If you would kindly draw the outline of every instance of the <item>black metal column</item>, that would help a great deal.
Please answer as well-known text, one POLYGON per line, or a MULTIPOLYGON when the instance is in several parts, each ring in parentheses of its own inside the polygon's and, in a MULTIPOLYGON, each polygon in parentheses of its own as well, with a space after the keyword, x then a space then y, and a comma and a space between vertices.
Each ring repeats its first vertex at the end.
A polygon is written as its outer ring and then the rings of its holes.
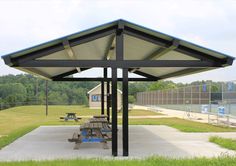
MULTIPOLYGON (((110 98, 109 97, 110 89, 109 85, 109 81, 107 81, 106 84, 106 107, 107 119, 109 123, 110 119, 110 99, 109 101, 110 98)), ((107 68, 104 68, 104 79, 107 79, 107 68)))
POLYGON ((104 115, 104 82, 102 79, 101 84, 101 115, 104 115))
POLYGON ((129 151, 129 139, 128 122, 128 69, 123 69, 123 80, 122 85, 123 89, 122 98, 123 102, 123 106, 122 119, 123 119, 122 123, 123 145, 123 156, 128 156, 129 152, 128 149, 129 151))
POLYGON ((111 101, 110 92, 110 83, 111 82, 107 81, 107 121, 110 122, 110 99, 111 101))
POLYGON ((117 147, 118 142, 117 137, 117 68, 112 68, 112 154, 113 156, 117 156, 118 152, 117 147))

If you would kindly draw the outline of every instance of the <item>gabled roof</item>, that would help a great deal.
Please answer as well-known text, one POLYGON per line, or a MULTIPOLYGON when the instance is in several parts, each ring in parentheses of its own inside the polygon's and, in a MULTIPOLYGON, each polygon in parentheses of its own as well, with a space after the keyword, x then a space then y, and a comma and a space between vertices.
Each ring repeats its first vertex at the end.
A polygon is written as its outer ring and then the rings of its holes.
MULTIPOLYGON (((93 88, 86 93, 89 94, 95 90, 99 88, 101 89, 100 86, 101 88, 101 84, 99 84, 93 88)), ((117 88, 117 93, 118 91, 121 95, 122 93, 122 91, 118 89, 117 88)), ((105 88, 106 86, 106 81, 104 84, 105 88)), ((111 88, 111 85, 110 86, 111 88)))
POLYGON ((115 64, 119 69, 120 65, 115 62, 116 38, 117 31, 122 24, 124 31, 124 58, 126 64, 130 64, 129 71, 145 77, 160 79, 191 74, 227 66, 232 65, 234 58, 219 52, 211 50, 157 31, 149 29, 139 25, 123 20, 118 20, 105 24, 57 39, 26 49, 3 56, 2 57, 7 65, 32 74, 38 75, 47 79, 56 80, 88 69, 94 67, 111 67, 115 64), (139 64, 138 68, 133 64, 139 64), (147 61, 154 61, 149 64, 147 61), (144 64, 140 62, 144 60, 144 64))

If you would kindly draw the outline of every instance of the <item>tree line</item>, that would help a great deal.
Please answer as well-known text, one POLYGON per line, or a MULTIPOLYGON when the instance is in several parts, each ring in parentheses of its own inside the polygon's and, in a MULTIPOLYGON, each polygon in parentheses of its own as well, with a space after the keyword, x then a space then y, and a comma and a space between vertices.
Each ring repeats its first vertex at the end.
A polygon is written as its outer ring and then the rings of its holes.
MULTIPOLYGON (((21 74, 19 75, 10 75, 0 76, 0 100, 1 108, 6 107, 10 107, 18 105, 26 105, 41 104, 45 104, 45 80, 28 74, 21 74)), ((71 105, 76 104, 88 105, 88 99, 87 92, 94 87, 100 83, 98 82, 88 82, 84 81, 80 82, 58 82, 48 81, 48 100, 50 105, 67 104, 71 105)), ((190 83, 192 84, 175 83, 171 81, 160 81, 156 82, 129 82, 129 102, 134 103, 136 99, 136 93, 139 92, 157 90, 169 89, 181 87, 191 85, 208 84, 210 83, 214 85, 213 90, 217 91, 221 84, 220 82, 204 81, 199 81, 190 83)), ((122 89, 122 85, 123 84, 119 83, 117 88, 122 89)))

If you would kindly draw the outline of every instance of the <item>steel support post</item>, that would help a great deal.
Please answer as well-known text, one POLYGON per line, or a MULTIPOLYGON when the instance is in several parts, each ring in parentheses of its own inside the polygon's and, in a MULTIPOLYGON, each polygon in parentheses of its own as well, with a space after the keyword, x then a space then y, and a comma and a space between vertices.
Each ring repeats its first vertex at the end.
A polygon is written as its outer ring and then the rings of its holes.
POLYGON ((117 156, 118 152, 117 147, 118 142, 117 137, 117 68, 112 68, 112 154, 113 156, 117 156))
POLYGON ((109 123, 110 121, 110 98, 111 100, 110 95, 110 83, 111 82, 107 81, 107 103, 105 104, 107 104, 106 108, 107 106, 107 119, 109 123))
MULTIPOLYGON (((110 105, 109 100, 109 93, 110 89, 109 85, 109 81, 107 81, 106 84, 107 85, 106 88, 106 92, 104 90, 104 95, 106 93, 106 106, 107 120, 109 121, 110 120, 109 117, 110 114, 109 109, 110 105)), ((107 68, 104 68, 104 74, 103 72, 104 78, 105 79, 107 79, 107 68)), ((105 90, 105 87, 104 88, 105 90)))
POLYGON ((101 81, 101 115, 104 115, 104 81, 101 81))
POLYGON ((123 145, 123 156, 128 156, 129 152, 128 150, 129 148, 129 136, 128 132, 129 134, 128 127, 128 69, 123 69, 123 85, 122 83, 123 91, 122 95, 123 103, 123 109, 122 116, 123 120, 122 123, 123 145))

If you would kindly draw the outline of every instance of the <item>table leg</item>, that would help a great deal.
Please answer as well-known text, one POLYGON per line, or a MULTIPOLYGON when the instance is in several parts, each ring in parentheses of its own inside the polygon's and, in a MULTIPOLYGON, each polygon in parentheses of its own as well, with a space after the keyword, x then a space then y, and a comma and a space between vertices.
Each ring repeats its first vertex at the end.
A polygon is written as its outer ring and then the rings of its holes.
POLYGON ((107 141, 104 141, 103 144, 103 149, 109 149, 108 144, 107 146, 107 141))
POLYGON ((76 150, 78 150, 81 143, 80 142, 76 142, 74 148, 76 150))

